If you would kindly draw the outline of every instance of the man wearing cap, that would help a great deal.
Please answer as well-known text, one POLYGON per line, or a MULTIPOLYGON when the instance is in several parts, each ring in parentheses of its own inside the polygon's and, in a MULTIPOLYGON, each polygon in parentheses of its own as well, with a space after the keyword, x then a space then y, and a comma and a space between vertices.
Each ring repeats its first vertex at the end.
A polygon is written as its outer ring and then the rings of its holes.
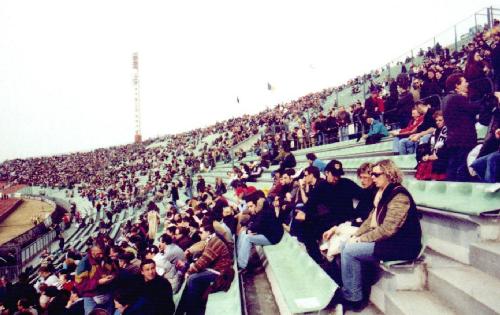
POLYGON ((326 181, 320 179, 319 170, 312 166, 305 169, 305 181, 310 187, 309 194, 303 210, 298 212, 296 219, 300 219, 304 220, 304 242, 309 253, 313 259, 319 263, 323 261, 321 254, 318 247, 318 242, 322 237, 323 232, 327 231, 331 227, 352 219, 354 215, 353 199, 361 200, 364 197, 362 188, 349 179, 340 177, 344 174, 341 162, 336 160, 331 160, 325 168, 326 181))

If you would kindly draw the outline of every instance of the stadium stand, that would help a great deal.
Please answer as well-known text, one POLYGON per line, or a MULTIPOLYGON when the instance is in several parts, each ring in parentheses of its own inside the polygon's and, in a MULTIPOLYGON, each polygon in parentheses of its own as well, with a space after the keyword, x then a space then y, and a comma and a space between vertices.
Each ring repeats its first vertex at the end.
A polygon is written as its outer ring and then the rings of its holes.
MULTIPOLYGON (((440 107, 450 104, 443 86, 456 71, 464 71, 461 77, 471 81, 471 93, 479 93, 487 110, 498 106, 490 72, 470 77, 470 66, 478 62, 476 52, 484 58, 479 69, 494 67, 490 55, 500 41, 500 26, 497 21, 494 26, 476 34, 458 52, 436 46, 407 62, 358 77, 339 87, 310 94, 252 116, 247 115, 186 133, 149 140, 142 143, 67 155, 7 161, 0 165, 0 178, 5 195, 42 195, 65 204, 71 214, 70 226, 55 252, 45 252, 22 274, 48 303, 43 305, 33 299, 29 303, 42 311, 54 310, 62 314, 81 314, 85 307, 87 313, 98 304, 110 313, 115 309, 136 308, 143 314, 159 314, 150 305, 162 302, 161 310, 171 315, 176 307, 179 313, 246 314, 244 278, 252 274, 251 268, 238 268, 241 249, 238 244, 246 219, 250 220, 247 229, 267 239, 255 249, 270 284, 274 300, 281 314, 297 314, 329 312, 341 305, 347 308, 366 307, 348 299, 346 280, 342 284, 332 262, 312 255, 309 239, 295 229, 301 211, 313 211, 311 199, 318 198, 324 203, 335 190, 335 176, 353 180, 348 193, 360 191, 358 207, 368 193, 355 183, 364 164, 389 165, 397 176, 404 176, 403 185, 408 206, 394 233, 403 229, 406 218, 414 218, 422 231, 422 237, 418 236, 419 250, 407 258, 375 259, 370 292, 362 301, 387 314, 499 314, 500 304, 496 295, 500 287, 500 228, 498 222, 500 199, 498 183, 489 183, 479 167, 472 181, 416 180, 423 154, 398 155, 393 149, 394 135, 378 139, 377 143, 366 145, 367 118, 381 119, 392 132, 409 119, 412 106, 405 108, 402 96, 418 101, 408 90, 410 83, 438 84, 440 107), (271 208, 287 231, 275 245, 269 245, 263 213, 271 208), (384 90, 385 112, 366 106, 366 90, 377 94, 380 88, 384 90), (326 182, 314 177, 310 159, 311 153, 326 165, 326 182), (391 86, 399 85, 403 93, 391 99, 391 86), (327 187, 315 197, 311 191, 321 186, 313 178, 327 187), (442 76, 439 82, 427 76, 432 70, 442 76), (411 68, 411 73, 400 75, 403 66, 411 68), (387 80, 387 74, 398 74, 397 80, 387 80), (346 104, 347 113, 340 108, 346 104)), ((422 131, 414 142, 424 144, 423 138, 433 145, 424 156, 442 157, 435 147, 441 132, 432 141, 425 137, 442 128, 437 125, 422 131)), ((19 299, 29 297, 11 293, 2 302, 5 308, 15 310, 19 299)), ((365 173, 373 181, 390 177, 390 173, 376 173, 371 169, 365 173)), ((378 201, 371 195, 368 211, 388 199, 381 191, 378 201)), ((487 144, 495 135, 495 129, 473 139, 487 144)), ((367 224, 373 231, 386 223, 376 217, 367 224)), ((340 260, 348 256, 347 245, 339 246, 340 260)), ((357 243, 377 243, 362 240, 362 233, 357 243)), ((345 270, 340 270, 340 278, 345 280, 345 270)), ((445 119, 452 117, 443 107, 445 119)))

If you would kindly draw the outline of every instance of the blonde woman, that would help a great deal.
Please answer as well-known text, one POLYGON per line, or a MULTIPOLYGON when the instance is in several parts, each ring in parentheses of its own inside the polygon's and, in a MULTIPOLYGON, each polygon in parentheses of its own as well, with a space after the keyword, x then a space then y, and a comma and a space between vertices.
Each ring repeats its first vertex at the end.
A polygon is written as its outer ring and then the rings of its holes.
POLYGON ((391 160, 382 160, 374 165, 371 174, 374 183, 378 190, 374 199, 373 209, 355 234, 341 248, 341 268, 343 285, 342 290, 343 303, 346 308, 355 310, 363 307, 367 297, 363 296, 362 264, 394 260, 411 260, 417 257, 421 249, 421 229, 416 206, 411 194, 401 185, 403 179, 401 172, 391 160))

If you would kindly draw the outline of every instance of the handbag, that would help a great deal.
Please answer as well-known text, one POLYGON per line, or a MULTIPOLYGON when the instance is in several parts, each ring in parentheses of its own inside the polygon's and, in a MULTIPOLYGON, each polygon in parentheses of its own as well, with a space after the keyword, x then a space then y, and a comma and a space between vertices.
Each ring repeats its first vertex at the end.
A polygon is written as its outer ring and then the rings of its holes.
POLYGON ((432 178, 432 162, 434 161, 420 161, 417 166, 417 170, 415 176, 416 179, 421 180, 431 180, 432 178))

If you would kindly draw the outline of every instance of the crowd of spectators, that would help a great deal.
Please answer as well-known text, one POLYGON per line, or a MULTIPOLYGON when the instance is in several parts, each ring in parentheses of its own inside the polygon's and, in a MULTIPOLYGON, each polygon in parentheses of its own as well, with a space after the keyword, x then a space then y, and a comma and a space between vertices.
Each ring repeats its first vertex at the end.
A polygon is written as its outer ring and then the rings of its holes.
MULTIPOLYGON (((391 134, 398 154, 415 153, 419 162, 417 179, 470 181, 466 162, 467 156, 477 143, 476 120, 490 127, 477 159, 471 165, 481 181, 498 182, 499 141, 500 137, 498 97, 500 46, 500 26, 497 21, 494 28, 477 34, 471 43, 454 53, 437 46, 427 52, 422 64, 404 66, 400 75, 381 84, 372 84, 368 98, 348 106, 339 105, 325 113, 321 106, 334 89, 327 89, 252 115, 227 120, 206 128, 135 144, 64 155, 6 161, 0 165, 0 181, 35 186, 66 189, 87 200, 94 210, 105 215, 98 233, 91 238, 86 253, 60 247, 65 259, 61 269, 56 270, 49 252, 42 262, 37 283, 30 286, 27 273, 20 274, 18 283, 10 284, 4 278, 0 284, 0 298, 5 314, 98 314, 174 314, 202 314, 209 293, 228 289, 234 277, 234 252, 241 273, 252 272, 251 249, 254 244, 264 246, 279 243, 285 230, 302 242, 312 258, 342 286, 339 302, 356 309, 364 306, 367 296, 363 292, 362 265, 368 261, 384 259, 413 259, 419 254, 421 230, 412 196, 402 185, 403 174, 391 160, 383 160, 373 165, 364 163, 358 170, 361 186, 343 177, 342 163, 336 160, 326 163, 311 153, 307 155, 310 166, 302 170, 297 169, 293 150, 354 138, 372 144, 391 134), (229 188, 219 177, 214 188, 200 176, 194 181, 194 174, 215 168, 216 162, 230 162, 236 157, 240 162, 228 175, 239 202, 232 204, 223 197, 229 188), (132 209, 140 215, 123 226, 117 239, 109 238, 111 216, 132 209), (261 157, 256 162, 244 163, 245 151, 232 152, 231 148, 261 132, 260 138, 252 150, 261 157), (273 173, 273 185, 267 193, 250 186, 271 165, 279 165, 273 173), (176 310, 172 296, 183 288, 180 301, 176 310), (217 134, 212 143, 203 143, 201 139, 217 134), (340 242, 329 242, 344 234, 348 235, 340 242), (181 191, 187 196, 187 202, 181 202, 181 191), (489 79, 496 84, 492 90, 489 79)), ((348 83, 353 89, 363 81, 379 77, 380 70, 348 83)))

